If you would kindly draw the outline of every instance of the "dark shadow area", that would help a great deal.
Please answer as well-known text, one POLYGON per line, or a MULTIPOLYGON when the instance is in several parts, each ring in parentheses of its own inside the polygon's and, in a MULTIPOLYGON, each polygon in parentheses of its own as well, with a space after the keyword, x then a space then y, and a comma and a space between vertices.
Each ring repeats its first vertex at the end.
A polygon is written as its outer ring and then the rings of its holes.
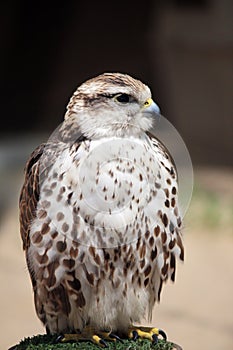
POLYGON ((49 2, 11 1, 2 3, 0 24, 1 32, 0 44, 2 53, 0 58, 2 82, 1 87, 1 139, 15 143, 15 135, 27 139, 29 133, 51 133, 63 118, 66 106, 72 93, 80 83, 87 79, 105 71, 115 71, 126 72, 146 82, 152 89, 154 99, 160 106, 164 116, 171 121, 181 134, 189 149, 194 164, 232 166, 232 130, 233 52, 232 3, 228 1, 214 0, 185 1, 177 0, 157 1, 149 0, 142 2, 121 0, 116 3, 107 1, 95 2, 80 2, 75 0, 61 3, 49 2))

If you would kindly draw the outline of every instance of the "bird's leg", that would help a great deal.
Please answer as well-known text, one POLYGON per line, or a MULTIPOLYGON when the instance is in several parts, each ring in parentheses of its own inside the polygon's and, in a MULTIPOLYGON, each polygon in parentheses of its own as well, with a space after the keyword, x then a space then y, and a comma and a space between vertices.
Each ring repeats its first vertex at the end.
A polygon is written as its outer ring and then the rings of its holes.
POLYGON ((144 327, 138 326, 140 327, 134 326, 133 326, 128 329, 128 337, 136 341, 139 338, 144 339, 148 339, 152 341, 153 343, 157 343, 158 341, 158 337, 160 334, 164 340, 168 340, 167 339, 166 333, 162 330, 157 328, 151 327, 144 327))
POLYGON ((122 340, 116 335, 110 331, 108 331, 98 330, 92 327, 88 326, 87 326, 79 333, 69 334, 65 334, 61 335, 57 338, 57 342, 67 342, 74 341, 78 342, 83 341, 90 341, 99 346, 104 348, 108 347, 106 341, 118 341, 122 342, 122 340))

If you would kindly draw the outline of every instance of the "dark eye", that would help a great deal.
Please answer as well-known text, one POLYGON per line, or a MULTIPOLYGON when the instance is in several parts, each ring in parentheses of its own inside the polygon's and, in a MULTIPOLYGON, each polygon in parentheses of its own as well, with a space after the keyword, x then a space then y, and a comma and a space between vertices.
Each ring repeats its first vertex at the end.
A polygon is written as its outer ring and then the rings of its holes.
POLYGON ((115 97, 118 102, 122 103, 126 103, 130 102, 130 96, 127 94, 124 93, 120 94, 116 96, 115 97))

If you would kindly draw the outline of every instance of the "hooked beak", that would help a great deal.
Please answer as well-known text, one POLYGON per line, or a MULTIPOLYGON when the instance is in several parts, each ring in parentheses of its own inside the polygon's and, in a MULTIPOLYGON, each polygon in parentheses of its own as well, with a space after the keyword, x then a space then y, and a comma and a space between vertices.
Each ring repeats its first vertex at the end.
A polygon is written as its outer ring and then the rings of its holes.
POLYGON ((156 103, 150 98, 144 103, 143 108, 143 112, 153 114, 160 114, 160 109, 156 103))

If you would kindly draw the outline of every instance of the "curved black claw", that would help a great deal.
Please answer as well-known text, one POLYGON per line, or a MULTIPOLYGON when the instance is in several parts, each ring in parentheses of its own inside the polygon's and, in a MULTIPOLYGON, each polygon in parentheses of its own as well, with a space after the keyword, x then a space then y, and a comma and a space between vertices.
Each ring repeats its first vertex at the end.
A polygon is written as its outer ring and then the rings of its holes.
POLYGON ((158 336, 155 334, 153 334, 152 337, 152 344, 154 345, 158 343, 158 336))
POLYGON ((64 335, 62 334, 61 334, 55 339, 54 343, 56 344, 59 343, 64 339, 64 335))
POLYGON ((123 343, 123 341, 120 337, 113 333, 110 333, 109 336, 109 338, 115 339, 120 342, 123 343))
POLYGON ((102 347, 107 348, 108 348, 108 344, 101 338, 99 341, 99 345, 100 343, 102 347))
POLYGON ((165 341, 166 339, 167 341, 167 336, 165 332, 163 330, 159 329, 159 335, 161 335, 165 341))
POLYGON ((132 340, 135 341, 139 338, 138 332, 135 330, 133 330, 132 333, 132 340))

